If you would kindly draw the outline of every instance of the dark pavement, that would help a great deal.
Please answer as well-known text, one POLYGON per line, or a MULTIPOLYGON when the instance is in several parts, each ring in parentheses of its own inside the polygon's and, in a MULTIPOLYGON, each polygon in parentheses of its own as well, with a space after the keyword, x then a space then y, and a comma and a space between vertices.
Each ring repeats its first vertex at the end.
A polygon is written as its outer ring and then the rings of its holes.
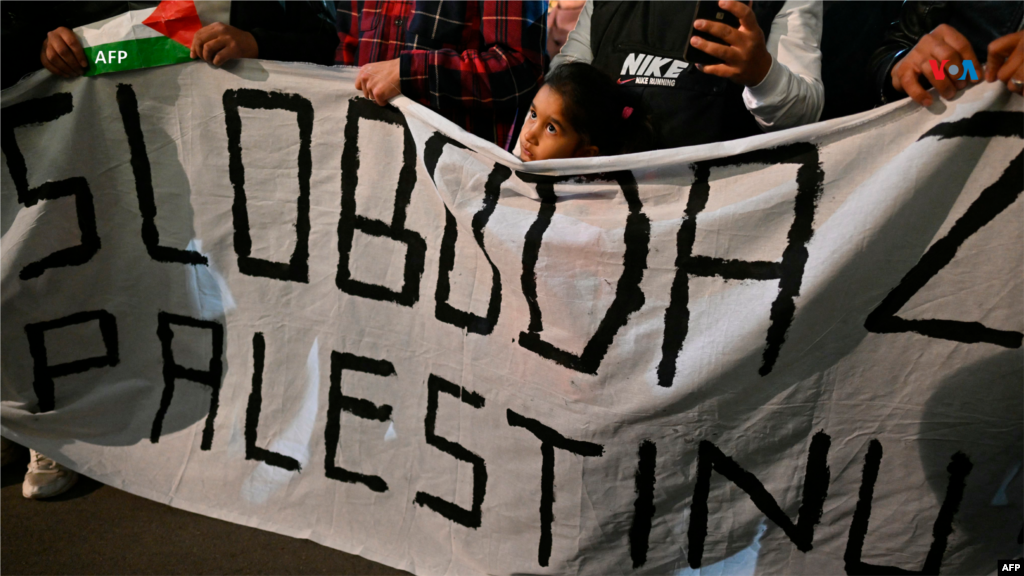
POLYGON ((0 492, 0 571, 5 575, 32 574, 299 574, 402 575, 407 573, 311 542, 250 528, 172 508, 104 485, 83 476, 68 493, 47 501, 33 501, 21 497, 21 484, 28 460, 27 451, 19 450, 18 460, 2 469, 2 488, 0 492))

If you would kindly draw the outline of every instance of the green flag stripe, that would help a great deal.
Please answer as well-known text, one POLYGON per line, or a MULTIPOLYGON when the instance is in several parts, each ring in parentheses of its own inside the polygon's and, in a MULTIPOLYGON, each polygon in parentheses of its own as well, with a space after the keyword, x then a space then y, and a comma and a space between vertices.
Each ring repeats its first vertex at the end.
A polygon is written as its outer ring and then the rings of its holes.
POLYGON ((191 61, 190 50, 181 44, 169 38, 161 37, 137 39, 109 43, 82 49, 89 63, 85 76, 94 76, 100 74, 159 66, 191 61), (102 53, 101 61, 97 61, 102 53), (112 52, 114 58, 110 58, 112 52))

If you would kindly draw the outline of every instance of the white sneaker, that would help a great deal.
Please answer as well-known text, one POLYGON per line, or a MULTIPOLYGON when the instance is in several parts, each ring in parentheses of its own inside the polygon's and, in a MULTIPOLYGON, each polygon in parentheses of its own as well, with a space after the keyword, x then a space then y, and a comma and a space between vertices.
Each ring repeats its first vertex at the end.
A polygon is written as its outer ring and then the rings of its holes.
POLYGON ((30 463, 22 487, 23 497, 31 499, 43 499, 53 497, 65 492, 74 485, 78 478, 78 474, 68 469, 34 450, 30 450, 30 463))
POLYGON ((0 437, 0 466, 6 466, 14 460, 16 455, 14 443, 6 438, 0 437))

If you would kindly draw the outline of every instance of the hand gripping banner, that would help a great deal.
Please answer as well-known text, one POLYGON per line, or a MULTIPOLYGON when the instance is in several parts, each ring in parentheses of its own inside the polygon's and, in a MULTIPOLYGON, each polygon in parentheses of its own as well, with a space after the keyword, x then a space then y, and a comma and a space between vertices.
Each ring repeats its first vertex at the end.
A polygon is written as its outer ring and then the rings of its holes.
POLYGON ((403 97, 381 108, 353 90, 354 70, 248 61, 221 70, 195 63, 65 81, 40 72, 2 94, 2 296, 2 433, 102 482, 182 509, 311 540, 420 574, 767 574, 990 573, 995 560, 1021 556, 1024 431, 1024 202, 1024 101, 998 85, 980 85, 928 110, 907 101, 856 116, 733 142, 629 156, 525 164, 403 97))

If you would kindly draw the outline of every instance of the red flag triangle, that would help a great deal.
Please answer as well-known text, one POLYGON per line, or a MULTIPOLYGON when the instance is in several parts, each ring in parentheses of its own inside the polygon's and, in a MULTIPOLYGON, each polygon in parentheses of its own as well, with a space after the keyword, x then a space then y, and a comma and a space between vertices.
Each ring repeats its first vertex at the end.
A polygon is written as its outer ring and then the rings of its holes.
POLYGON ((165 36, 183 45, 187 48, 191 48, 192 41, 195 33, 203 27, 197 12, 193 0, 163 0, 143 23, 147 26, 159 32, 165 36))

